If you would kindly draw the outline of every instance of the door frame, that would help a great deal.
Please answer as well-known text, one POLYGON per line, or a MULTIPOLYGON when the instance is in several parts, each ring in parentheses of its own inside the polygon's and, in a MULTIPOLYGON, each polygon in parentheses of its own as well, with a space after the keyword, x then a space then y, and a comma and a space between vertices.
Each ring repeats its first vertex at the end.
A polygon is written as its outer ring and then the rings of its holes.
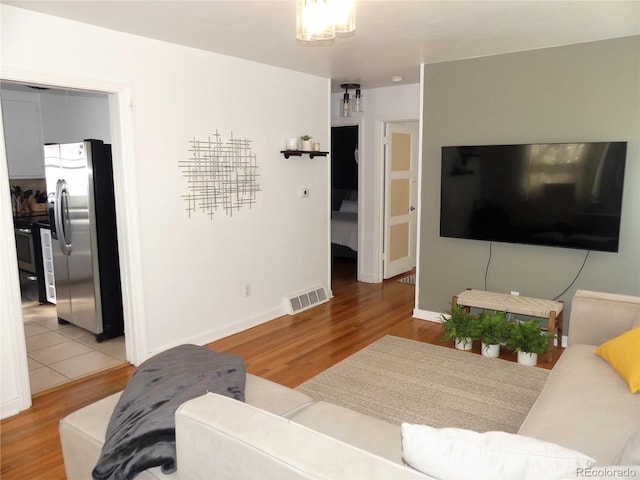
MULTIPOLYGON (((147 349, 147 337, 144 325, 144 310, 141 245, 138 216, 139 208, 136 194, 135 155, 134 147, 131 85, 89 78, 75 77, 53 73, 25 71, 18 69, 4 69, 0 80, 14 82, 49 86, 53 88, 87 90, 108 95, 112 146, 116 216, 120 254, 126 353, 128 361, 138 366, 145 358, 147 349)), ((15 368, 16 398, 8 404, 2 404, 2 417, 13 415, 31 406, 31 397, 19 284, 17 267, 1 274, 0 279, 7 287, 1 303, 6 303, 8 328, 10 334, 11 350, 16 363, 15 368)), ((0 183, 5 186, 0 193, 7 189, 7 196, 9 182, 4 134, 4 130, 0 128, 0 161, 3 165, 0 169, 0 183)), ((12 236, 13 229, 3 228, 0 234, 0 243, 6 246, 7 258, 16 258, 15 242, 12 236)), ((12 218, 8 202, 0 202, 0 222, 12 218)))
MULTIPOLYGON (((418 204, 420 203, 421 165, 421 157, 422 139, 420 134, 421 128, 421 122, 419 118, 415 118, 397 117, 389 116, 390 117, 378 118, 376 122, 376 143, 378 167, 377 176, 378 176, 377 189, 375 196, 375 203, 378 207, 378 215, 376 215, 376 225, 373 233, 378 240, 376 243, 376 255, 378 267, 377 278, 378 283, 384 280, 384 255, 383 251, 384 245, 385 195, 386 172, 385 170, 385 156, 386 128, 388 124, 395 123, 402 123, 417 122, 418 128, 418 149, 417 153, 418 183, 418 204)), ((419 252, 419 247, 418 238, 416 238, 416 261, 418 264, 419 252)), ((416 237, 419 237, 419 220, 420 216, 418 213, 417 228, 418 232, 416 237)))
MULTIPOLYGON (((419 202, 418 191, 419 179, 418 175, 419 165, 419 131, 420 125, 418 120, 413 121, 407 121, 385 122, 383 126, 383 157, 382 161, 383 181, 382 198, 383 204, 382 237, 382 262, 381 266, 383 280, 385 277, 385 267, 384 263, 387 256, 384 249, 389 247, 390 238, 387 238, 388 232, 386 226, 388 212, 387 195, 387 188, 391 183, 391 179, 387 176, 392 173, 388 163, 390 160, 387 156, 391 142, 389 132, 393 125, 400 125, 411 131, 412 136, 411 147, 411 174, 409 181, 411 186, 409 202, 414 211, 408 212, 408 215, 414 215, 413 223, 408 223, 411 227, 409 234, 411 243, 410 252, 408 258, 415 264, 412 268, 417 267, 417 224, 419 215, 418 210, 419 202)), ((405 272, 395 274, 398 275, 405 272)))

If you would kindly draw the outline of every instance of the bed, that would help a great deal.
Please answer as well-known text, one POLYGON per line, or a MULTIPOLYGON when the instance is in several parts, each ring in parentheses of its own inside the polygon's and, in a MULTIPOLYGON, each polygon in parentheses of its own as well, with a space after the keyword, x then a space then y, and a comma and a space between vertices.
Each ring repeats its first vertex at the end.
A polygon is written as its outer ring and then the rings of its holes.
POLYGON ((332 256, 340 257, 353 258, 357 257, 358 241, 358 214, 357 191, 346 189, 334 189, 332 191, 331 233, 331 242, 332 256))

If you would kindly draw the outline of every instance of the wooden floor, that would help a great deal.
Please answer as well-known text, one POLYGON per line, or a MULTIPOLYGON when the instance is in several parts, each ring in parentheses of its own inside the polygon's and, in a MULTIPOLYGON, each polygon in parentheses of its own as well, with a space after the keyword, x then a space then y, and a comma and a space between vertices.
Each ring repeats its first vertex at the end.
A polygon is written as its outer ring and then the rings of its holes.
MULTIPOLYGON (((414 303, 414 286, 398 282, 396 277, 381 284, 370 284, 355 282, 355 265, 349 261, 338 260, 334 262, 332 286, 334 297, 330 302, 293 316, 286 316, 209 344, 210 348, 243 356, 247 365, 247 371, 287 386, 294 387, 385 335, 393 335, 439 345, 453 346, 440 341, 441 329, 439 324, 412 318, 414 303)), ((1 422, 1 466, 0 475, 3 480, 22 479, 65 479, 65 475, 58 433, 58 421, 75 410, 123 389, 135 369, 131 366, 126 366, 39 396, 33 400, 33 408, 1 422)), ((538 365, 550 369, 561 353, 556 351, 553 362, 538 365)), ((501 356, 512 361, 514 356, 508 353, 501 356)))

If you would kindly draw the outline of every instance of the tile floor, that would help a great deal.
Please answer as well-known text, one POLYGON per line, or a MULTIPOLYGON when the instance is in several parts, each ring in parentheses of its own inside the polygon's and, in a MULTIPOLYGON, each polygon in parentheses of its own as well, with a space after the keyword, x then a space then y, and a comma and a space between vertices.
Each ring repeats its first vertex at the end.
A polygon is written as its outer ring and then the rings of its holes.
POLYGON ((37 301, 37 290, 34 298, 32 284, 21 276, 23 314, 29 369, 31 392, 35 394, 78 378, 125 363, 126 357, 124 337, 113 338, 98 344, 93 334, 73 325, 58 325, 55 305, 46 304, 42 305, 37 301))

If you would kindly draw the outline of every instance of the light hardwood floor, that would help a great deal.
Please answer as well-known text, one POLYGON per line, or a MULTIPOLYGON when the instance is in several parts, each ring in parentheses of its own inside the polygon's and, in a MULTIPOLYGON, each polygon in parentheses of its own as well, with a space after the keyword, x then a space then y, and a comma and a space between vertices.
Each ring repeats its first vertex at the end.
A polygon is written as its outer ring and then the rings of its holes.
MULTIPOLYGON (((355 282, 355 266, 347 261, 336 261, 334 265, 332 286, 334 297, 330 302, 294 316, 286 316, 209 344, 209 348, 242 356, 247 363, 247 371, 287 386, 294 387, 385 335, 392 335, 444 346, 452 344, 440 342, 441 330, 439 323, 418 320, 411 317, 414 306, 414 287, 391 279, 381 284, 370 284, 355 282)), ((124 366, 43 394, 34 399, 32 408, 1 422, 1 476, 3 480, 21 479, 64 479, 65 475, 58 432, 58 421, 75 410, 123 389, 135 368, 131 366, 124 366)), ((552 362, 538 365, 550 369, 562 352, 556 351, 552 362)), ((512 361, 514 356, 508 353, 501 356, 512 361)))

